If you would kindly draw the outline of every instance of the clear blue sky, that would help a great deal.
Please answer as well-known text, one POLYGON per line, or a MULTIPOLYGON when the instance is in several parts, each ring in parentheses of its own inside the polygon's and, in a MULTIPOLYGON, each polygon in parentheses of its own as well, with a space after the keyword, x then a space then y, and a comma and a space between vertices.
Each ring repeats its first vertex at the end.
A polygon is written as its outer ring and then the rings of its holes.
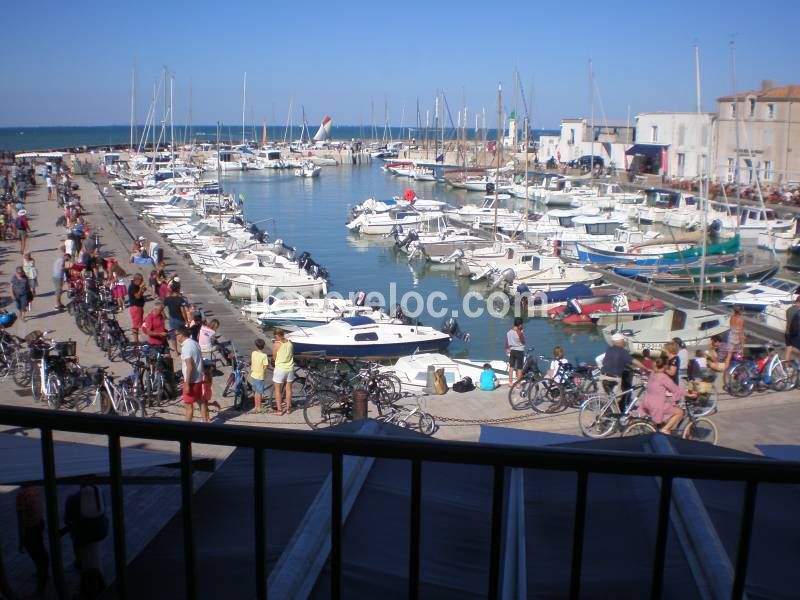
POLYGON ((402 106, 406 108, 406 125, 415 119, 417 96, 423 109, 432 108, 435 91, 444 89, 452 111, 466 103, 471 114, 485 106, 490 127, 496 123, 496 86, 503 82, 506 108, 513 108, 514 69, 519 68, 524 87, 533 92, 534 127, 556 127, 561 118, 588 114, 587 63, 592 58, 604 113, 610 119, 624 119, 628 111, 695 110, 694 43, 701 45, 704 110, 714 110, 714 98, 731 91, 729 40, 736 34, 738 89, 757 88, 763 78, 783 83, 800 83, 796 29, 800 18, 800 1, 680 0, 651 2, 562 0, 491 2, 454 1, 350 2, 283 1, 101 2, 42 2, 15 2, 5 7, 0 75, 0 126, 128 124, 131 68, 136 63, 138 91, 137 120, 142 123, 161 65, 167 65, 175 78, 175 118, 182 123, 188 111, 190 80, 193 88, 193 123, 240 123, 243 72, 247 71, 247 121, 284 123, 290 97, 304 106, 312 127, 328 112, 338 124, 370 124, 372 97, 378 123, 382 126, 384 99, 388 100, 390 121, 399 125, 402 106))

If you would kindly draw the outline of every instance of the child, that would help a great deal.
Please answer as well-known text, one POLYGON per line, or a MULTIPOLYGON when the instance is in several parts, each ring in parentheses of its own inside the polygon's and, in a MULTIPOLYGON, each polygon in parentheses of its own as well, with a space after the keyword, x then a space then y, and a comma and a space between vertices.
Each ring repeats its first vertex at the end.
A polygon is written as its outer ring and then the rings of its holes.
POLYGON ((27 253, 24 255, 23 268, 25 273, 28 278, 31 292, 29 305, 28 306, 28 310, 30 313, 32 302, 36 295, 38 280, 38 269, 36 268, 35 261, 31 253, 27 253))
POLYGON ((483 365, 483 370, 480 377, 479 385, 479 389, 489 391, 496 389, 499 385, 496 375, 488 362, 483 365))
POLYGON ((212 405, 215 407, 218 412, 222 409, 218 401, 212 401, 212 387, 213 381, 214 361, 204 360, 203 363, 203 373, 201 403, 201 414, 204 422, 208 422, 208 407, 212 405))
POLYGON ((112 292, 112 296, 120 310, 124 310, 125 298, 127 294, 127 288, 128 284, 127 279, 127 273, 121 268, 117 262, 113 262, 108 270, 110 275, 110 283, 112 292))
POLYGON ((553 350, 553 359, 550 364, 550 366, 546 374, 546 378, 552 379, 556 383, 562 383, 563 379, 563 372, 564 365, 568 364, 568 362, 565 358, 563 348, 557 345, 553 350))
POLYGON ((642 361, 641 361, 643 365, 647 371, 651 371, 653 366, 653 361, 651 357, 649 348, 645 348, 642 352, 642 361))

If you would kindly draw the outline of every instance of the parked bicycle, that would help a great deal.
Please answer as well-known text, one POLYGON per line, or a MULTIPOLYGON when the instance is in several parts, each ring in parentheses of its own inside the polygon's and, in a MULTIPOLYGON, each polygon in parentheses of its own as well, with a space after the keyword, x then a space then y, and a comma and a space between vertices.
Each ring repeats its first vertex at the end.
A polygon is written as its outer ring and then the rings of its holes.
POLYGON ((138 386, 135 376, 130 375, 115 382, 115 377, 107 372, 108 367, 99 367, 95 373, 94 382, 96 387, 93 404, 102 414, 116 414, 124 416, 136 416, 145 417, 144 405, 141 398, 141 391, 138 386))
POLYGON ((388 412, 376 418, 379 421, 392 424, 405 428, 414 428, 426 435, 432 435, 436 429, 436 425, 434 417, 430 414, 425 412, 420 405, 420 398, 411 394, 404 394, 388 407, 388 412), (413 405, 400 405, 398 401, 404 398, 414 398, 415 401, 413 405))
MULTIPOLYGON (((568 408, 580 408, 583 403, 589 396, 597 391, 596 376, 591 368, 587 366, 575 368, 569 363, 559 363, 558 371, 549 378, 545 377, 533 383, 527 394, 530 406, 535 412, 543 414, 550 414, 563 411, 568 408)), ((538 357, 543 361, 548 360, 543 357, 538 357)))
POLYGON ((757 390, 762 391, 768 389, 776 391, 786 391, 794 388, 798 380, 798 371, 795 362, 782 360, 779 354, 770 347, 764 355, 754 360, 747 360, 737 361, 729 367, 725 374, 726 389, 732 395, 738 397, 745 397, 757 390))

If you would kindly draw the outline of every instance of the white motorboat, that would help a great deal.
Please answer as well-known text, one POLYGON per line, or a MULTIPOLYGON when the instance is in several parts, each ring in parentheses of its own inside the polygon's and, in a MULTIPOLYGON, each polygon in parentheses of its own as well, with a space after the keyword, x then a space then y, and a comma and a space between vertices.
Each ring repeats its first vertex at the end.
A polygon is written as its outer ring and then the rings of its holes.
POLYGON ((519 254, 516 262, 510 262, 492 263, 486 266, 483 271, 471 275, 472 282, 486 279, 492 289, 502 289, 508 293, 513 295, 519 292, 548 292, 564 290, 574 284, 581 283, 588 285, 599 281, 602 277, 602 273, 587 271, 584 267, 564 263, 558 256, 545 256, 537 254, 519 254))
POLYGON ((316 166, 313 162, 307 161, 299 168, 295 169, 294 176, 308 178, 317 177, 321 171, 321 166, 316 166))
POLYGON ((744 289, 721 298, 720 303, 728 305, 739 305, 747 309, 757 311, 764 311, 768 306, 778 305, 784 310, 794 303, 794 299, 800 291, 800 283, 776 277, 771 277, 760 282, 749 286, 744 289))
POLYGON ((470 377, 477 388, 484 364, 490 364, 500 386, 508 384, 508 363, 500 360, 491 360, 483 361, 477 360, 455 359, 439 353, 424 353, 420 352, 407 356, 402 356, 392 365, 381 367, 380 371, 396 375, 401 382, 401 389, 413 392, 424 392, 427 383, 429 366, 435 370, 443 369, 445 380, 450 388, 456 382, 461 380, 465 377, 470 377))
MULTIPOLYGON (((706 310, 686 309, 668 309, 661 315, 625 323, 626 327, 619 330, 625 337, 626 346, 630 352, 639 353, 645 349, 661 351, 666 343, 677 337, 681 339, 690 350, 709 347, 711 337, 723 334, 729 329, 726 316, 706 310)), ((610 325, 601 330, 607 344, 612 345, 612 335, 618 331, 616 325, 610 325)))
POLYGON ((289 333, 287 337, 293 344, 295 353, 323 353, 330 357, 386 358, 407 355, 415 352, 440 351, 446 349, 452 339, 450 334, 425 326, 390 323, 379 323, 367 316, 357 316, 332 321, 324 325, 302 329, 289 333))
POLYGON ((777 231, 770 229, 759 233, 757 244, 759 248, 774 252, 786 252, 795 246, 800 242, 800 237, 796 234, 797 226, 785 231, 777 231))
POLYGON ((405 229, 421 228, 423 224, 440 219, 444 214, 440 211, 419 211, 414 208, 397 209, 376 213, 362 213, 346 224, 348 229, 369 235, 382 235, 390 233, 393 229, 399 226, 405 229))
POLYGON ((715 202, 709 202, 708 223, 719 225, 721 234, 728 237, 738 234, 744 239, 757 239, 762 232, 788 232, 794 228, 795 222, 794 218, 780 219, 772 209, 750 206, 745 206, 715 202))
POLYGON ((252 301, 262 300, 279 292, 295 293, 301 296, 313 298, 323 296, 327 293, 327 281, 323 278, 315 278, 302 271, 294 272, 287 270, 278 270, 268 276, 233 275, 223 277, 223 284, 231 298, 240 299, 248 299, 252 301))

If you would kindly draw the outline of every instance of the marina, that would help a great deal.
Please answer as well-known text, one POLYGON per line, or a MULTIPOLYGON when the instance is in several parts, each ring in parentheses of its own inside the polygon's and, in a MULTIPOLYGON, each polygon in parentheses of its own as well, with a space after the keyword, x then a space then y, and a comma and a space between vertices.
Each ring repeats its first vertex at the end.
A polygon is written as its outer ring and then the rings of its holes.
MULTIPOLYGON (((792 597, 800 528, 792 517, 800 478, 800 156, 799 99, 788 50, 778 41, 763 48, 744 35, 723 45, 721 33, 741 26, 730 14, 694 5, 689 20, 652 23, 620 3, 590 18, 575 18, 574 8, 509 4, 496 16, 472 7, 401 7, 417 21, 398 35, 396 5, 318 7, 313 1, 299 30, 296 5, 159 7, 156 19, 108 4, 97 18, 67 10, 53 21, 49 6, 11 6, 5 108, 0 118, 0 261, 7 285, 0 289, 0 450, 0 599, 253 598, 711 598, 792 597), (271 53, 258 53, 250 36, 230 32, 231 23, 258 24, 271 53), (622 46, 597 43, 599 31, 625 31, 622 46)), ((799 10, 764 6, 747 24, 786 41, 799 10)))

